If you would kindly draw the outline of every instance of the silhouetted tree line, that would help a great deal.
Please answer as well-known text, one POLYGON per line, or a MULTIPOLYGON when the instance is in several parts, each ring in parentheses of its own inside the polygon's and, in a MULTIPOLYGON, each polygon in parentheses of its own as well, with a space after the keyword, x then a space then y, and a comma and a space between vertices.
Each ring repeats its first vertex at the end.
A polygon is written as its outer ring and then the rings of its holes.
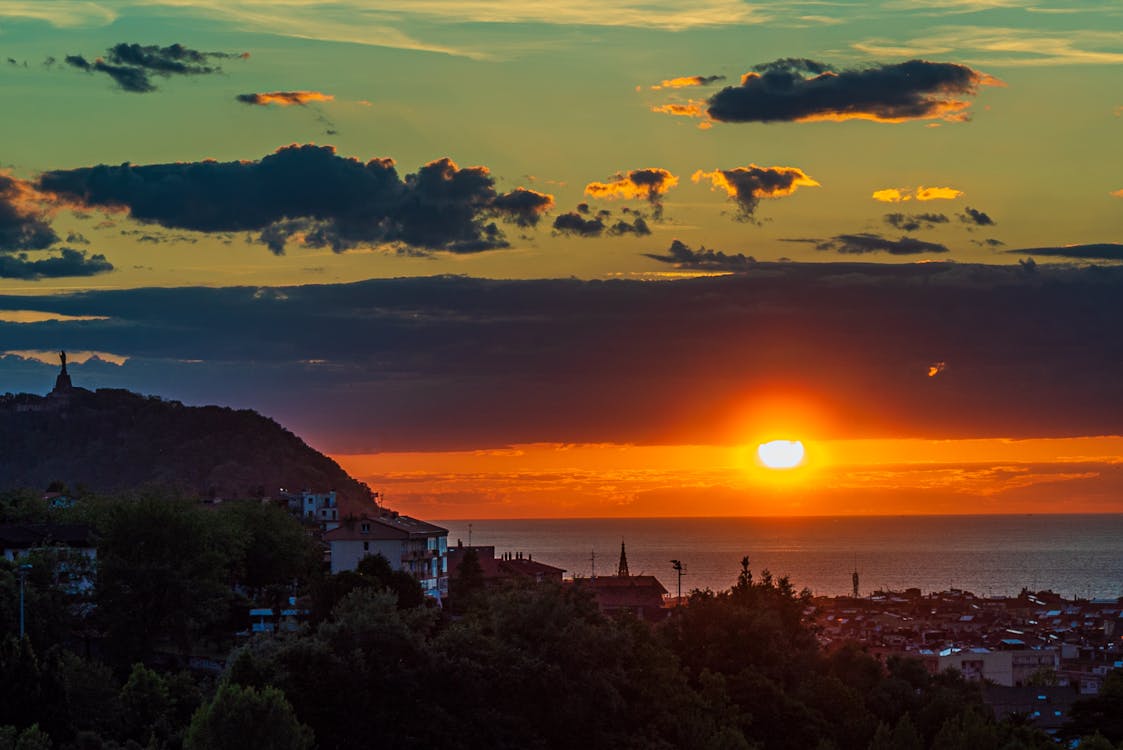
MULTIPOLYGON (((85 500, 69 510, 48 510, 31 494, 0 497, 0 519, 87 521, 99 530, 97 585, 86 594, 67 594, 52 578, 50 556, 34 557, 27 583, 28 636, 15 637, 18 579, 11 564, 0 561, 0 750, 138 748, 202 750, 206 748, 341 749, 345 748, 632 749, 923 750, 1057 748, 1058 743, 1021 721, 996 721, 983 703, 979 686, 952 672, 931 676, 919 661, 892 657, 883 664, 854 644, 824 651, 807 619, 811 597, 765 571, 756 577, 745 558, 736 585, 726 592, 696 591, 666 622, 654 627, 630 617, 606 618, 582 591, 547 585, 485 590, 477 563, 452 581, 453 600, 442 610, 422 595, 419 584, 380 557, 367 558, 356 571, 331 576, 323 571, 321 551, 297 520, 278 508, 258 503, 228 503, 216 508, 159 496, 85 500), (297 594, 310 610, 309 621, 299 632, 236 638, 249 605, 284 601, 297 594), (192 656, 226 663, 220 673, 193 669, 192 656)), ((1118 747, 1123 740, 1123 671, 1110 675, 1100 695, 1077 703, 1066 738, 1083 738, 1082 748, 1118 747)))

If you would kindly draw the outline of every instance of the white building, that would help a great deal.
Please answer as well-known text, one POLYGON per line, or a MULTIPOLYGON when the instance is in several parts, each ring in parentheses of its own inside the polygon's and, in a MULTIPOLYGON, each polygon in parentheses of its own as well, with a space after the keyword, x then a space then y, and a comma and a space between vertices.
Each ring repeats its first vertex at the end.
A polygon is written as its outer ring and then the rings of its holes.
POLYGON ((945 649, 939 653, 939 671, 953 668, 959 671, 967 680, 988 681, 1005 686, 1025 685, 1032 675, 1042 669, 1058 670, 1060 666, 1059 654, 1056 649, 1015 648, 996 650, 978 647, 966 649, 945 649))
POLYGON ((382 553, 393 570, 404 570, 419 580, 426 595, 440 599, 448 594, 447 540, 448 530, 392 511, 386 511, 376 515, 348 519, 325 533, 322 540, 330 546, 331 573, 335 574, 347 570, 354 570, 362 558, 382 553))
POLYGON ((324 493, 315 493, 306 489, 299 493, 293 493, 282 490, 281 494, 287 501, 289 509, 307 521, 316 521, 326 530, 336 528, 339 524, 339 510, 335 491, 324 493))

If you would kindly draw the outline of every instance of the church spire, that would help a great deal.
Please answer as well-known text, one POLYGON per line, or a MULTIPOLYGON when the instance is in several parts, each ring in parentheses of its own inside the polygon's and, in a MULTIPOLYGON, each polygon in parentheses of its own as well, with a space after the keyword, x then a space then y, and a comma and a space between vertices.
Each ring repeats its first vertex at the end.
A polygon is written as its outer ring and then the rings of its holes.
POLYGON ((72 389, 72 382, 67 370, 67 359, 65 351, 60 351, 59 354, 61 364, 61 368, 56 380, 55 386, 52 393, 66 393, 72 389))
POLYGON ((621 550, 617 573, 617 577, 628 577, 629 573, 624 541, 622 539, 621 546, 621 550))

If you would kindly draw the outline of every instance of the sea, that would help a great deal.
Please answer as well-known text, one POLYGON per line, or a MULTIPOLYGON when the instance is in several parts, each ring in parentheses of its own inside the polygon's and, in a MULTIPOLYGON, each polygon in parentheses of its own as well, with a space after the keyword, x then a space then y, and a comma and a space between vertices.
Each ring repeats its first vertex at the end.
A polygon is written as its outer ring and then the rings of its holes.
POLYGON ((852 593, 852 573, 859 572, 859 594, 916 587, 927 593, 959 588, 983 596, 1015 595, 1022 590, 1051 590, 1068 598, 1115 598, 1123 596, 1123 514, 1105 515, 994 515, 948 516, 666 518, 487 520, 437 522, 449 531, 449 544, 494 545, 497 555, 510 552, 565 569, 565 577, 615 574, 624 542, 630 574, 655 575, 672 595, 678 592, 679 579, 670 562, 678 559, 685 569, 680 583, 684 594, 693 589, 726 590, 735 583, 743 556, 748 556, 754 576, 767 569, 776 577, 787 575, 797 589, 808 588, 816 595, 839 595, 852 593))

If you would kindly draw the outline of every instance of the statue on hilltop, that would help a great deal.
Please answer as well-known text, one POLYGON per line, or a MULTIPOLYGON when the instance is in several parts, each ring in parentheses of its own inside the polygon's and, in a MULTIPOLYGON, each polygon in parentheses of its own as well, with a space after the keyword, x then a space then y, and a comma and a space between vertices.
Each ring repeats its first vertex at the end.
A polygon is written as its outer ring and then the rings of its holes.
POLYGON ((63 349, 59 354, 61 365, 61 369, 56 379, 56 382, 52 394, 65 394, 72 390, 72 382, 67 370, 67 360, 66 353, 63 349))

